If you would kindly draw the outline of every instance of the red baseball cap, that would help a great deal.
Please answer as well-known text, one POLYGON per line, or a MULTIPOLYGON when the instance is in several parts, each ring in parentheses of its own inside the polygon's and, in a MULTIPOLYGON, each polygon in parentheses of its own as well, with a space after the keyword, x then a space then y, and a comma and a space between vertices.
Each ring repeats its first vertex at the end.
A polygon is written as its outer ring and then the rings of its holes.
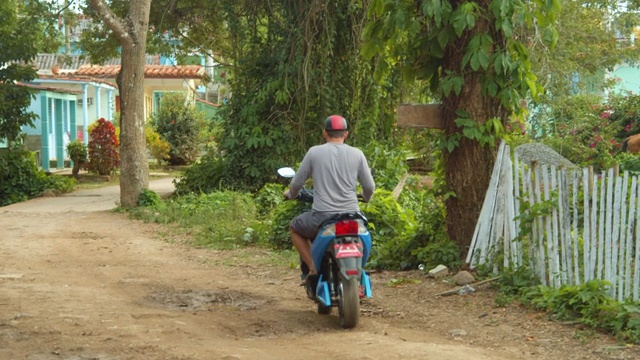
POLYGON ((328 117, 327 117, 325 121, 325 130, 329 131, 336 130, 347 130, 347 122, 345 118, 339 115, 332 115, 328 117))

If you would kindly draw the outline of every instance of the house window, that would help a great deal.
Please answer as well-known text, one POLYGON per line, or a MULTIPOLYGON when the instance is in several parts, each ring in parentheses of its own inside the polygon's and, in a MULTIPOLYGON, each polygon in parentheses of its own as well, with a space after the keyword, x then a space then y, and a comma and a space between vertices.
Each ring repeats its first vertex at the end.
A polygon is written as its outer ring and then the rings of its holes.
POLYGON ((163 92, 154 92, 153 95, 153 103, 154 101, 153 108, 153 113, 155 114, 160 110, 162 95, 163 97, 163 92))

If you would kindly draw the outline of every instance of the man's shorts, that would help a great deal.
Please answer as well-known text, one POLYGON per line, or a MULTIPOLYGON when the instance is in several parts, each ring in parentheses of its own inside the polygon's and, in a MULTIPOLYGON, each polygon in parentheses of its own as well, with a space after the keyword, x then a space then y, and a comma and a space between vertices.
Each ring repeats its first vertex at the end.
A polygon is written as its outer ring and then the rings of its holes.
POLYGON ((335 213, 320 212, 314 211, 308 211, 299 215, 295 218, 291 222, 290 226, 295 232, 303 237, 312 241, 315 239, 319 226, 325 221, 335 215, 335 213))

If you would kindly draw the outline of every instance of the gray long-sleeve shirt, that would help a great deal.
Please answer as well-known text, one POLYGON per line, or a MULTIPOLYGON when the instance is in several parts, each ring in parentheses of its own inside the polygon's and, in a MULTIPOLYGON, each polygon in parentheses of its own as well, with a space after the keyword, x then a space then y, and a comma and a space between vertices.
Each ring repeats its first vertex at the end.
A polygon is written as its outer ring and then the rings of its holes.
POLYGON ((361 150, 343 143, 330 143, 314 146, 309 149, 302 162, 290 185, 290 197, 295 197, 309 177, 313 178, 314 185, 314 198, 312 210, 322 212, 352 212, 359 211, 356 189, 356 181, 359 181, 363 188, 362 194, 365 201, 370 199, 375 189, 375 184, 366 159, 361 150))

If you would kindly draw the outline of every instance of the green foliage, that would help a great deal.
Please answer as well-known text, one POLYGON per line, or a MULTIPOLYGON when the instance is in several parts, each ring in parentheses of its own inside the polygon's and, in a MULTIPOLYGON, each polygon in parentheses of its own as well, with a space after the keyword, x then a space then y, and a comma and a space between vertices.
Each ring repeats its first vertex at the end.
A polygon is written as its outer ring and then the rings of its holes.
POLYGON ((34 155, 19 145, 15 145, 8 151, 0 155, 0 207, 14 203, 21 202, 40 195, 44 190, 49 189, 59 192, 68 192, 73 190, 75 185, 75 179, 52 175, 48 176, 42 171, 37 168, 34 155))
POLYGON ((626 342, 640 344, 640 303, 629 300, 621 303, 616 301, 609 295, 610 283, 602 280, 591 280, 581 285, 564 285, 557 289, 541 285, 530 269, 524 267, 516 270, 506 268, 499 281, 499 294, 496 298, 497 305, 505 305, 515 299, 520 299, 525 305, 548 312, 554 319, 574 321, 594 329, 606 331, 626 342))
POLYGON ((630 174, 634 176, 640 175, 640 156, 633 154, 628 153, 620 153, 615 156, 615 160, 620 164, 620 171, 629 171, 630 174))
MULTIPOLYGON (((232 65, 225 80, 233 91, 228 104, 221 109, 223 132, 217 145, 222 156, 218 158, 225 163, 222 176, 213 175, 212 182, 256 192, 263 184, 276 181, 274 169, 300 161, 308 148, 322 142, 322 120, 332 114, 340 114, 348 118, 350 129, 349 143, 358 146, 379 138, 394 140, 394 112, 402 87, 399 82, 382 85, 374 82, 370 74, 374 71, 371 63, 360 58, 361 28, 368 2, 330 0, 318 8, 313 2, 291 2, 269 3, 250 1, 223 0, 219 2, 198 2, 199 11, 211 14, 211 23, 226 22, 225 26, 201 27, 200 38, 211 28, 224 29, 229 48, 225 53, 232 65)), ((164 26, 175 26, 180 29, 180 21, 189 21, 190 31, 197 32, 188 15, 170 25, 166 20, 164 26)), ((178 1, 177 8, 185 5, 178 1)))
POLYGON ((256 224, 256 208, 251 197, 247 194, 228 191, 197 195, 189 195, 170 200, 161 204, 148 190, 142 201, 146 203, 153 202, 147 207, 142 207, 131 210, 131 215, 136 218, 161 223, 175 223, 191 234, 195 245, 219 249, 229 249, 252 244, 257 242, 258 238, 254 236, 254 228, 256 224))
POLYGON ((417 248, 412 242, 416 234, 418 226, 413 211, 404 209, 393 197, 389 191, 383 190, 376 190, 370 202, 360 207, 369 220, 369 228, 373 242, 372 255, 369 266, 388 269, 393 268, 409 269, 418 264, 411 252, 417 248))
POLYGON ((87 147, 82 141, 78 140, 74 140, 67 144, 67 152, 69 157, 72 161, 81 165, 86 162, 88 158, 88 154, 87 147))
MULTIPOLYGON (((505 136, 505 130, 501 119, 495 118, 489 119, 485 124, 480 124, 477 122, 470 119, 469 114, 460 110, 458 114, 460 117, 454 121, 458 127, 462 128, 462 135, 479 143, 483 146, 493 146, 497 144, 497 141, 505 136)), ((452 151, 452 149, 448 149, 447 150, 452 151)))
POLYGON ((198 162, 186 170, 180 179, 174 180, 177 194, 200 193, 208 193, 221 190, 223 187, 228 188, 235 188, 232 183, 224 184, 224 175, 227 174, 227 163, 224 162, 220 155, 215 152, 211 152, 201 157, 198 162))
POLYGON ((569 97, 563 97, 555 102, 555 108, 546 112, 544 116, 552 120, 544 123, 546 127, 538 127, 536 135, 540 137, 540 141, 549 146, 574 163, 580 166, 593 166, 596 172, 610 167, 616 162, 620 163, 623 170, 637 171, 638 165, 633 157, 622 151, 622 143, 626 137, 640 131, 640 126, 637 120, 637 116, 640 112, 640 97, 632 94, 612 94, 607 98, 607 102, 602 103, 603 99, 598 96, 586 95, 580 95, 569 97))
POLYGON ((269 217, 270 229, 267 240, 267 243, 274 248, 284 250, 291 249, 293 245, 292 245, 289 231, 291 221, 297 216, 303 212, 310 210, 311 204, 298 201, 284 201, 277 206, 269 217))
POLYGON ((363 150, 367 158, 369 167, 373 170, 373 174, 374 180, 378 189, 393 190, 399 182, 403 175, 409 170, 406 162, 408 151, 400 149, 389 144, 385 145, 375 141, 368 144, 363 150))
POLYGON ((376 268, 405 270, 415 268, 422 263, 433 265, 443 264, 454 267, 459 267, 460 263, 459 250, 455 244, 449 242, 444 231, 444 206, 429 193, 425 191, 415 193, 409 190, 399 200, 395 200, 389 191, 377 189, 370 202, 361 205, 361 209, 366 215, 369 221, 373 245, 371 259, 368 266, 376 268))
MULTIPOLYGON (((608 293, 610 284, 605 281, 592 280, 581 286, 572 286, 564 285, 557 289, 540 286, 536 288, 540 295, 531 300, 531 304, 535 307, 549 311, 557 318, 561 320, 580 320, 590 325, 594 325, 590 323, 598 318, 601 306, 611 303, 613 301, 608 293)), ((531 293, 526 295, 531 296, 531 293)))
MULTIPOLYGON (((586 93, 596 94, 604 92, 615 83, 605 76, 605 71, 613 71, 616 65, 636 63, 639 59, 640 49, 619 39, 633 33, 628 30, 621 33, 616 30, 617 18, 636 13, 637 4, 614 8, 623 3, 613 2, 606 2, 606 6, 594 6, 594 1, 562 1, 562 11, 557 13, 556 29, 561 36, 554 51, 539 45, 536 41, 530 42, 528 46, 530 50, 532 70, 543 82, 546 94, 540 96, 538 104, 529 104, 535 123, 534 131, 539 126, 544 126, 548 118, 545 114, 548 109, 555 109, 563 103, 563 98, 586 93), (611 21, 605 27, 602 20, 606 17, 611 21)), ((541 33, 534 27, 518 28, 516 36, 524 39, 533 37, 541 33)))
MULTIPOLYGON (((620 143, 614 138, 618 127, 607 120, 608 113, 600 103, 600 97, 586 95, 582 96, 566 97, 557 102, 557 107, 548 113, 548 117, 553 120, 547 124, 551 126, 544 131, 550 134, 544 137, 539 141, 547 145, 578 166, 592 166, 597 170, 608 168, 613 164, 612 156, 620 147, 620 143)), ((538 130, 540 135, 542 130, 538 130)))
POLYGON ((101 175, 108 175, 118 168, 120 160, 119 153, 119 142, 116 134, 116 130, 112 123, 101 117, 96 123, 95 127, 92 128, 89 135, 90 137, 88 148, 89 158, 88 170, 101 175))
POLYGON ((16 146, 8 152, 0 156, 0 206, 2 206, 27 200, 40 194, 45 190, 44 183, 46 176, 43 172, 38 170, 35 161, 35 156, 20 146, 16 146))
POLYGON ((69 158, 73 161, 73 165, 72 174, 77 175, 82 167, 88 160, 88 151, 86 146, 83 141, 78 140, 74 140, 67 144, 67 151, 69 158))
POLYGON ((152 126, 146 126, 145 129, 145 136, 147 147, 150 153, 157 161, 159 166, 164 161, 169 160, 170 144, 164 140, 162 140, 159 134, 153 130, 152 126))
POLYGON ((0 3, 0 37, 2 41, 2 49, 0 53, 0 139, 17 140, 24 125, 33 126, 34 114, 27 111, 32 99, 33 92, 25 86, 18 86, 16 82, 31 81, 36 77, 36 69, 28 65, 19 65, 30 61, 35 57, 38 51, 35 43, 41 28, 34 19, 23 16, 24 6, 33 5, 35 1, 23 1, 10 0, 0 3))
POLYGON ((616 132, 614 133, 617 141, 620 142, 630 135, 640 133, 640 121, 637 120, 640 113, 640 95, 629 92, 624 94, 612 93, 607 99, 605 106, 601 106, 596 109, 600 112, 600 117, 612 123, 616 132))
POLYGON ((138 207, 150 207, 161 208, 164 204, 161 197, 155 192, 149 189, 144 189, 138 197, 137 204, 138 207))
POLYGON ((423 264, 428 268, 432 268, 440 264, 442 264, 453 270, 458 269, 462 266, 461 253, 459 247, 455 242, 448 240, 429 243, 425 246, 414 251, 415 254, 419 262, 423 264))
POLYGON ((281 204, 285 200, 283 195, 285 188, 283 184, 270 183, 264 185, 257 193, 254 197, 255 202, 258 210, 259 215, 264 217, 270 213, 281 204))
POLYGON ((65 176, 51 175, 47 175, 44 179, 44 189, 48 189, 52 190, 56 193, 68 193, 74 191, 76 184, 76 180, 73 178, 65 176))
MULTIPOLYGON (((553 46, 558 38, 553 26, 560 1, 538 2, 534 4, 518 2, 495 1, 481 5, 471 2, 436 1, 426 0, 417 3, 388 0, 374 0, 369 8, 369 20, 364 29, 366 43, 362 51, 365 57, 374 59, 378 64, 377 78, 381 78, 392 68, 399 67, 406 80, 429 80, 431 88, 444 98, 460 96, 464 87, 473 74, 474 83, 479 84, 483 95, 497 99, 502 106, 512 112, 519 112, 520 97, 530 92, 535 98, 541 90, 531 69, 528 49, 512 35, 516 27, 532 27, 535 22, 537 31, 546 35, 542 40, 553 46), (461 56, 461 61, 449 54, 454 47, 461 56)), ((495 103, 489 106, 495 110, 495 103)))
POLYGON ((168 161, 170 165, 183 165, 190 164, 195 160, 198 155, 198 146, 200 142, 200 129, 205 126, 204 113, 198 110, 192 105, 185 105, 185 100, 184 93, 165 93, 162 98, 162 103, 158 112, 153 115, 152 125, 154 129, 160 136, 164 140, 170 145, 169 157, 168 161))

